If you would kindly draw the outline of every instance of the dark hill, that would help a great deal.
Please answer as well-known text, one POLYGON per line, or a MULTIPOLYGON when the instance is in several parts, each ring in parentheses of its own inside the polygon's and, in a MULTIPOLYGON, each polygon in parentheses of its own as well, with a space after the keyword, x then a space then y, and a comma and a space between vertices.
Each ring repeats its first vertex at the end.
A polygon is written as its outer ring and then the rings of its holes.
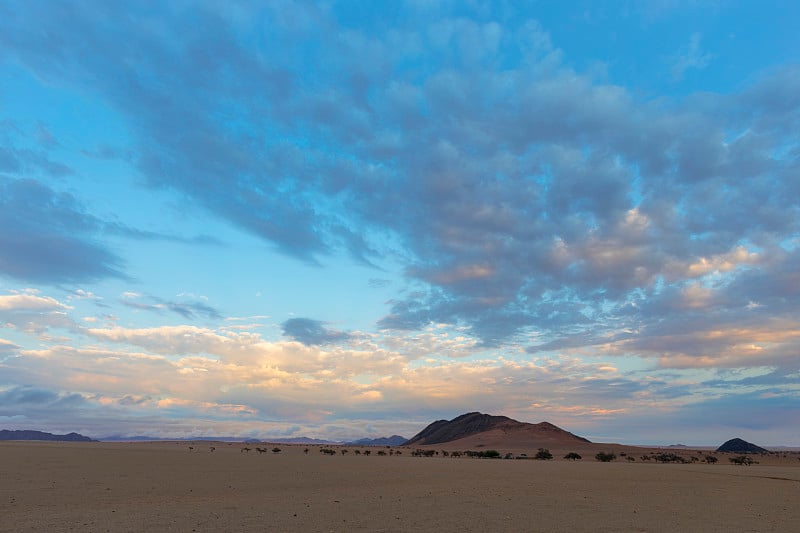
POLYGON ((738 438, 729 440, 720 446, 716 451, 722 452, 745 453, 768 453, 768 450, 738 438))
POLYGON ((429 445, 449 442, 492 431, 500 431, 505 435, 524 434, 527 439, 546 438, 546 440, 560 440, 587 443, 591 442, 545 421, 538 424, 523 423, 504 416, 494 416, 477 412, 473 412, 459 416, 450 421, 440 420, 432 423, 415 436, 403 444, 408 445, 429 445))
POLYGON ((0 440, 13 440, 58 441, 85 442, 95 442, 90 438, 73 432, 65 435, 61 435, 33 430, 0 430, 0 440))

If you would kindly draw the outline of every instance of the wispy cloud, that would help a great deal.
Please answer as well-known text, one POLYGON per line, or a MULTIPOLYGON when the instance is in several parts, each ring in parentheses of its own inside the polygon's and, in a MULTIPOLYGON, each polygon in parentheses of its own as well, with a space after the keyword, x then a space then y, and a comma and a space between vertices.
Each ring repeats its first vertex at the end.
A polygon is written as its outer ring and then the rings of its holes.
POLYGON ((184 298, 179 301, 171 300, 167 300, 151 295, 146 296, 135 292, 125 292, 119 301, 122 305, 139 310, 150 311, 161 313, 165 311, 170 311, 181 316, 185 319, 192 319, 198 317, 217 320, 223 318, 218 310, 201 300, 184 298))
POLYGON ((695 32, 690 38, 688 46, 683 50, 674 58, 671 71, 673 80, 678 81, 682 80, 686 72, 691 69, 701 70, 707 67, 713 58, 713 54, 707 53, 702 50, 701 45, 702 34, 695 32))

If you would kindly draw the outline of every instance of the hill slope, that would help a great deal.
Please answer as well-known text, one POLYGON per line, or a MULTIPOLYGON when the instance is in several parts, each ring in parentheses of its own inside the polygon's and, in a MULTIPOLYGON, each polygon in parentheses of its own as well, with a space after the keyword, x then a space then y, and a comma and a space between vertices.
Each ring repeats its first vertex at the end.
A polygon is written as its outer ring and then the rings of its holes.
POLYGON ((473 440, 478 436, 484 437, 487 442, 500 442, 504 440, 524 441, 532 444, 567 443, 590 443, 587 439, 580 437, 547 422, 537 424, 523 423, 504 416, 494 416, 477 412, 464 414, 449 421, 443 420, 435 421, 405 443, 405 445, 429 445, 469 439, 473 440))

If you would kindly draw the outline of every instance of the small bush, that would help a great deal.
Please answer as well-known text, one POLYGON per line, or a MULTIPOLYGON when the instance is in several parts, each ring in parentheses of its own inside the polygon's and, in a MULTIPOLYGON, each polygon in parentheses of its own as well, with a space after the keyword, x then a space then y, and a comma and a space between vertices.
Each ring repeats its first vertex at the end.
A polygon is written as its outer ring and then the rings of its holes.
POLYGON ((653 456, 653 457, 657 462, 666 463, 680 463, 684 464, 690 461, 675 453, 669 453, 663 452, 653 456))
POLYGON ((602 462, 610 462, 615 460, 617 456, 613 453, 600 452, 595 455, 596 460, 602 462))
POLYGON ((571 452, 564 456, 564 459, 573 460, 581 460, 582 456, 579 454, 575 452, 571 452))
POLYGON ((746 456, 738 456, 729 458, 730 462, 734 464, 748 466, 754 463, 751 457, 746 456))
POLYGON ((704 460, 709 464, 713 464, 717 462, 718 461, 717 457, 709 455, 707 455, 704 460))
POLYGON ((535 459, 540 460, 549 460, 553 458, 552 454, 548 449, 544 448, 539 448, 537 453, 534 457, 535 459))

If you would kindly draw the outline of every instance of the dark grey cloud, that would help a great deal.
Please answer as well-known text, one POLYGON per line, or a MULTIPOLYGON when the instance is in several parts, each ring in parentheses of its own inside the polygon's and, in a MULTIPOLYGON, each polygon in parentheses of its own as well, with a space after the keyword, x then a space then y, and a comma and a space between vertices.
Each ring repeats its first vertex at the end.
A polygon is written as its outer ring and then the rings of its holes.
POLYGON ((42 182, 32 179, 16 179, 0 175, 0 227, 4 228, 0 236, 0 273, 19 280, 44 283, 86 282, 110 277, 127 278, 122 258, 105 242, 108 236, 118 236, 140 240, 165 240, 177 243, 215 245, 221 244, 217 239, 207 236, 186 237, 139 230, 114 221, 103 220, 90 213, 74 195, 54 189, 42 182))
POLYGON ((49 283, 88 281, 109 277, 124 277, 122 270, 122 260, 97 238, 102 225, 98 219, 88 213, 71 194, 58 192, 37 181, 29 179, 12 179, 0 177, 0 227, 4 228, 0 235, 0 273, 20 280, 49 283))
POLYGON ((304 344, 309 345, 321 345, 348 340, 352 336, 345 332, 326 327, 324 322, 307 318, 293 318, 287 320, 281 324, 282 331, 284 335, 304 344))
POLYGON ((134 397, 130 395, 126 395, 118 400, 117 404, 124 406, 131 406, 142 405, 152 401, 152 398, 148 396, 140 397, 134 397))
POLYGON ((58 393, 51 390, 37 387, 27 386, 16 386, 4 391, 0 391, 0 416, 13 416, 20 407, 48 408, 61 409, 80 406, 85 403, 84 397, 78 394, 72 393, 58 393))
MULTIPOLYGON (((498 10, 469 20, 437 8, 358 29, 348 26, 341 9, 302 5, 240 6, 247 15, 233 18, 210 7, 168 7, 156 17, 137 6, 58 4, 34 17, 23 8, 4 18, 0 42, 7 55, 45 79, 54 78, 98 95, 127 118, 135 138, 135 161, 150 186, 178 190, 216 214, 269 242, 284 253, 311 263, 322 263, 327 254, 344 251, 360 262, 379 265, 383 254, 404 260, 409 284, 426 288, 399 296, 379 326, 414 330, 434 321, 467 326, 489 346, 535 331, 549 349, 595 346, 624 329, 645 343, 653 332, 685 323, 684 292, 697 278, 689 268, 742 246, 764 256, 761 262, 724 271, 703 324, 742 322, 748 305, 741 293, 757 302, 774 293, 779 317, 793 318, 791 307, 800 307, 790 274, 779 275, 800 229, 798 142, 800 69, 792 65, 757 74, 741 92, 696 94, 677 100, 646 98, 572 69, 539 23, 498 10), (746 289, 746 279, 762 292, 746 289)), ((309 342, 325 341, 327 328, 315 321, 288 325, 309 342)), ((23 163, 18 153, 0 152, 0 165, 18 169, 23 163)))

